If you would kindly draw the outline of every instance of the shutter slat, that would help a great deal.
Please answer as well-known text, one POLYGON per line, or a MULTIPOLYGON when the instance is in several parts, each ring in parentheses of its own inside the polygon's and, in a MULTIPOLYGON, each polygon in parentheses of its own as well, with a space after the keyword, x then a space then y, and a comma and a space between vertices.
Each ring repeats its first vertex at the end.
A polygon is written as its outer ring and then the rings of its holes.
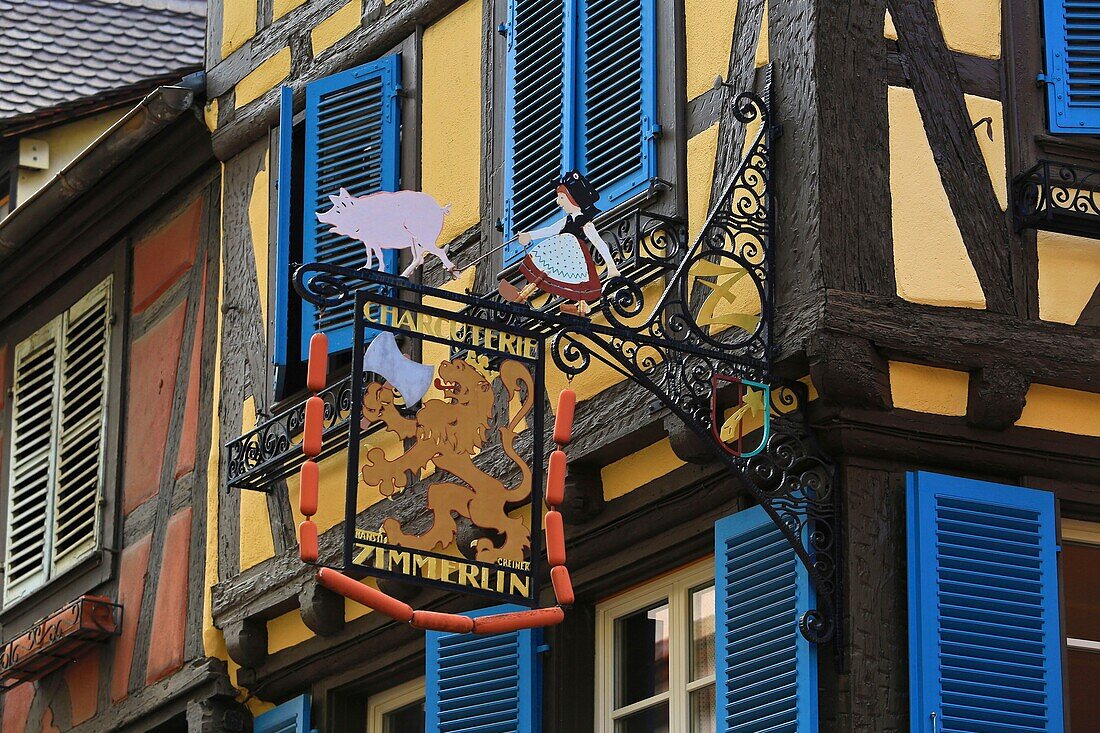
MULTIPOLYGON (((540 663, 536 650, 537 631, 524 631, 492 635, 427 633, 426 730, 450 733, 539 733, 541 716, 537 708, 541 684, 540 663)), ((486 609, 473 615, 520 610, 517 606, 486 609)))
POLYGON ((85 558, 98 545, 98 517, 103 477, 103 432, 107 403, 106 377, 109 365, 108 355, 111 283, 110 278, 75 305, 68 315, 63 342, 58 444, 58 456, 53 515, 52 572, 60 572, 85 558))
POLYGON ((794 731, 814 733, 817 729, 816 651, 797 629, 800 616, 813 605, 812 594, 805 569, 797 559, 790 545, 762 508, 754 507, 718 521, 715 527, 716 556, 716 617, 718 640, 716 675, 719 718, 725 721, 724 730, 739 733, 762 733, 766 731, 794 731))
POLYGON ((1097 2, 1080 3, 1069 0, 1043 0, 1046 56, 1046 76, 1049 83, 1047 90, 1050 130, 1059 133, 1100 134, 1100 88, 1096 85, 1100 77, 1100 29, 1097 2))
POLYGON ((253 733, 311 733, 311 699, 309 695, 301 695, 272 709, 255 717, 252 726, 253 733))
POLYGON ((908 493, 909 524, 911 712, 912 720, 928 720, 933 711, 942 719, 942 731, 1062 730, 1061 664, 1053 499, 1050 493, 923 473, 910 474, 908 493))
MULTIPOLYGON (((398 90, 400 86, 400 56, 391 55, 374 62, 314 82, 306 86, 306 146, 303 203, 303 260, 357 268, 366 264, 366 251, 362 242, 329 232, 330 225, 318 222, 316 214, 331 207, 328 196, 337 194, 342 187, 357 198, 380 191, 395 191, 399 188, 400 134, 398 90)), ((352 347, 353 304, 349 302, 328 309, 323 316, 309 302, 302 302, 301 359, 308 355, 308 342, 314 331, 326 330, 333 353, 352 347)), ((385 250, 385 270, 393 272, 397 262, 396 250, 385 250)))

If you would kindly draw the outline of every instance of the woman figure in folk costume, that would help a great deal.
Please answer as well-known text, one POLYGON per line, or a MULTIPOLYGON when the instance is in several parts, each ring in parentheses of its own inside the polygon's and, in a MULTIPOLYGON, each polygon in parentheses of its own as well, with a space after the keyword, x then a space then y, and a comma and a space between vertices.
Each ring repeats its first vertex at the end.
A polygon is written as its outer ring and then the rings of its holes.
POLYGON ((601 238, 591 219, 599 212, 595 205, 600 195, 582 173, 575 170, 567 173, 556 183, 556 202, 565 214, 561 219, 544 228, 518 234, 518 242, 526 248, 532 241, 540 240, 526 255, 519 268, 528 283, 521 291, 504 279, 499 284, 499 293, 506 301, 524 303, 538 290, 575 302, 561 305, 560 311, 587 317, 591 303, 601 298, 601 283, 590 248, 594 246, 606 264, 606 276, 610 279, 620 274, 606 242, 601 238))

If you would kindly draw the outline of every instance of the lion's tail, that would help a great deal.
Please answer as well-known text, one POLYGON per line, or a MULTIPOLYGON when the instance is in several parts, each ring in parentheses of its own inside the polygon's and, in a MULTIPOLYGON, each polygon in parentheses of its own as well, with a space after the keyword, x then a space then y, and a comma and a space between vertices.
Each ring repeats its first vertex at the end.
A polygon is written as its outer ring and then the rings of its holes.
POLYGON ((522 402, 518 411, 506 427, 501 430, 503 451, 520 469, 521 479, 518 485, 509 491, 508 502, 525 501, 530 495, 532 487, 532 472, 530 466, 519 456, 514 447, 517 427, 533 409, 535 397, 533 381, 528 370, 518 362, 506 360, 501 363, 500 374, 510 401, 521 384, 526 387, 526 397, 522 402))

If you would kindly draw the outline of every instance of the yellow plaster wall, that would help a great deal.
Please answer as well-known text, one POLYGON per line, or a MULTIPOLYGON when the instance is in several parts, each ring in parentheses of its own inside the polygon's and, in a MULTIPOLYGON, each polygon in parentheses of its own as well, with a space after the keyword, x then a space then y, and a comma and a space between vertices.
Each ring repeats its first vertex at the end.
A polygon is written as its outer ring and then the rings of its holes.
POLYGON ((235 105, 238 110, 262 96, 266 92, 286 79, 290 71, 291 53, 289 47, 285 47, 271 57, 261 63, 239 82, 236 87, 235 105))
POLYGON ((693 242, 705 224, 710 201, 714 167, 718 139, 719 125, 715 125, 687 140, 687 190, 689 242, 693 242))
POLYGON ((1017 422, 1017 426, 1037 428, 1087 436, 1100 437, 1100 394, 1085 392, 1039 384, 1032 384, 1027 394, 1025 406, 1020 418, 1017 422))
POLYGON ((268 621, 267 625, 268 641, 268 654, 273 654, 296 645, 313 637, 313 632, 307 627, 302 619, 300 610, 296 609, 268 621))
MULTIPOLYGON (((270 527, 270 517, 268 511, 266 494, 254 491, 241 491, 240 496, 240 534, 239 539, 240 567, 242 571, 254 566, 262 561, 274 556, 274 547, 270 527)), ((250 396, 245 400, 243 408, 243 422, 240 434, 244 434, 256 426, 255 400, 250 396)))
POLYGON ((320 56, 328 49, 360 26, 361 18, 361 0, 348 0, 348 2, 335 12, 317 25, 311 32, 311 40, 314 58, 320 56))
POLYGON ((967 410, 969 379, 969 373, 904 362, 889 361, 889 376, 894 408, 948 416, 964 416, 967 410))
POLYGON ((885 16, 884 27, 884 37, 893 40, 898 40, 897 30, 892 19, 892 16, 887 9, 885 16))
POLYGON ((1003 106, 1000 101, 967 94, 965 100, 971 120, 975 124, 986 118, 992 118, 992 140, 987 133, 987 126, 984 122, 974 130, 980 148, 992 183, 1002 210, 1008 210, 1008 191, 1003 106))
MULTIPOLYGON (((290 12, 292 10, 304 4, 305 0, 273 0, 273 19, 278 19, 290 12)), ((354 0, 357 4, 360 0, 354 0)))
POLYGON ((49 149, 49 168, 44 170, 19 169, 17 180, 17 202, 24 202, 47 183, 60 171, 80 154, 98 137, 121 118, 132 106, 127 106, 114 109, 67 124, 30 133, 27 137, 46 141, 49 149))
POLYGON ((605 501, 618 498, 686 464, 673 453, 670 442, 667 438, 601 468, 601 478, 605 501))
POLYGON ((205 105, 204 110, 204 120, 209 130, 212 132, 217 129, 218 119, 218 102, 216 98, 205 105))
POLYGON ((448 242, 479 221, 480 209, 481 123, 482 109, 481 70, 482 0, 469 0, 424 31, 422 74, 422 190, 432 195, 440 205, 451 207, 440 236, 440 242, 448 242))
POLYGON ((255 35, 257 26, 257 12, 258 4, 256 0, 224 0, 222 10, 223 17, 221 54, 222 58, 227 57, 255 35))
POLYGON ((911 89, 890 86, 888 96, 890 121, 892 222, 895 271, 899 296, 913 302, 944 306, 985 308, 985 299, 952 211, 926 136, 922 119, 911 89))
POLYGON ((716 76, 725 77, 728 71, 737 6, 736 0, 685 0, 686 54, 686 98, 690 100, 712 88, 716 76))
POLYGON ((1085 306, 1100 283, 1100 248, 1095 240, 1057 233, 1038 231, 1037 238, 1039 279, 1038 288, 1040 319, 1070 324, 1076 324, 1085 306))
POLYGON ((270 193, 270 148, 265 153, 264 163, 253 182, 253 188, 249 202, 249 222, 256 266, 257 282, 263 323, 267 324, 268 300, 269 296, 268 283, 269 259, 270 193))
POLYGON ((940 24, 947 46, 953 50, 967 54, 992 59, 1000 58, 1001 52, 1001 0, 934 0, 940 24))
POLYGON ((761 27, 759 31, 757 48, 755 55, 755 66, 759 68, 766 65, 769 61, 770 56, 769 21, 768 3, 765 1, 762 14, 761 27))

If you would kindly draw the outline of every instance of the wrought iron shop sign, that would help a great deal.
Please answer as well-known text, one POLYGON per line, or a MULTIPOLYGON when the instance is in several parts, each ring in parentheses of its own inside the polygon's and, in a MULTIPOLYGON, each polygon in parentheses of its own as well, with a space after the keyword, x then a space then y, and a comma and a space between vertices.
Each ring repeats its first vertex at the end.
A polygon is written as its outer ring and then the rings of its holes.
POLYGON ((534 606, 541 533, 544 396, 542 390, 545 346, 540 334, 460 313, 359 289, 355 295, 353 363, 363 365, 353 374, 345 528, 345 567, 379 577, 410 581, 534 606), (359 496, 369 502, 365 512, 358 513, 359 496), (420 358, 411 360, 397 345, 400 336, 404 349, 420 358), (372 443, 360 441, 365 431, 372 432, 372 443))

